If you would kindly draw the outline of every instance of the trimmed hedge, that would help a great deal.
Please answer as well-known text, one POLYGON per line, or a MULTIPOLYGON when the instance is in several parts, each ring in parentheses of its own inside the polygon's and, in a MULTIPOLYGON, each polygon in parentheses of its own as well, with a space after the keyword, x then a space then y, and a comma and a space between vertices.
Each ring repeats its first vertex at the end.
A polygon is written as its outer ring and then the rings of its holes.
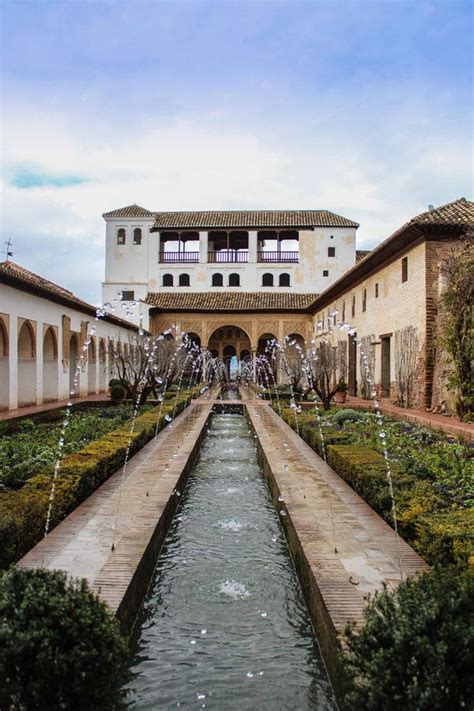
MULTIPOLYGON (((398 462, 390 462, 397 513, 399 534, 429 563, 445 565, 454 564, 459 566, 474 565, 474 510, 446 505, 445 499, 435 491, 430 481, 403 469, 398 462)), ((376 511, 391 525, 393 525, 392 508, 388 485, 384 456, 369 445, 351 443, 350 434, 327 425, 323 419, 322 426, 328 464, 376 511)), ((322 449, 319 428, 315 412, 307 411, 298 415, 299 434, 321 457, 322 449)), ((282 418, 295 430, 295 411, 290 408, 282 408, 282 418)), ((274 405, 275 412, 279 412, 278 407, 274 405)))
MULTIPOLYGON (((172 414, 175 408, 175 415, 179 414, 189 402, 188 390, 178 396, 163 403, 159 420, 160 406, 136 418, 134 432, 130 435, 130 421, 125 422, 121 427, 90 443, 78 452, 67 456, 62 460, 57 479, 51 522, 51 529, 59 523, 123 464, 127 448, 130 440, 130 456, 134 454, 155 436, 157 422, 159 431, 168 424, 166 416, 172 414)), ((44 472, 29 479, 21 489, 8 491, 0 493, 0 567, 6 567, 20 559, 43 537, 51 487, 51 479, 54 469, 51 465, 44 472)), ((192 389, 192 395, 199 393, 199 387, 192 389)))

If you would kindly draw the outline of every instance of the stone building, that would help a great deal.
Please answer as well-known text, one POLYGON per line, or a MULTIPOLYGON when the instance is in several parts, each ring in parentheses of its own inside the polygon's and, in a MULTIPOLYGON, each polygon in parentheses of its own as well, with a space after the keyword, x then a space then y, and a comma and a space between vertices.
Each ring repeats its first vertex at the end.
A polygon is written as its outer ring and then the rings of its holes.
POLYGON ((137 326, 109 314, 96 321, 96 308, 80 299, 70 291, 47 280, 10 261, 0 262, 0 409, 4 410, 56 401, 67 400, 71 391, 76 395, 83 396, 107 391, 111 374, 109 360, 109 343, 120 341, 127 347, 129 334, 137 332, 137 326))
POLYGON ((311 308, 315 315, 314 330, 317 339, 328 339, 335 349, 343 349, 347 356, 347 376, 350 394, 363 394, 367 367, 374 378, 379 394, 399 403, 404 396, 400 389, 408 376, 412 378, 412 393, 408 404, 424 408, 436 407, 448 394, 444 388, 445 374, 441 365, 445 360, 436 343, 435 335, 442 282, 440 275, 440 265, 455 241, 474 230, 474 203, 462 198, 436 209, 432 208, 407 222, 316 298, 311 308), (442 376, 434 379, 435 368, 442 376))
POLYGON ((224 293, 229 293, 231 300, 241 294, 312 294, 322 292, 356 263, 355 239, 357 223, 326 210, 271 211, 167 212, 152 212, 135 205, 104 213, 106 225, 106 266, 103 287, 103 303, 110 302, 121 292, 123 300, 147 299, 148 294, 219 294, 222 302, 224 293))

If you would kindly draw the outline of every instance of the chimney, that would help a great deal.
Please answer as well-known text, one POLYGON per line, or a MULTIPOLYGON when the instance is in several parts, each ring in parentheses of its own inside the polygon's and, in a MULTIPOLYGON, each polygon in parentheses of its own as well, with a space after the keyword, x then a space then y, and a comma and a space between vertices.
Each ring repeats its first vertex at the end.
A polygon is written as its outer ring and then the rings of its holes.
POLYGON ((428 210, 431 211, 433 211, 435 208, 433 204, 429 204, 428 206, 428 210))

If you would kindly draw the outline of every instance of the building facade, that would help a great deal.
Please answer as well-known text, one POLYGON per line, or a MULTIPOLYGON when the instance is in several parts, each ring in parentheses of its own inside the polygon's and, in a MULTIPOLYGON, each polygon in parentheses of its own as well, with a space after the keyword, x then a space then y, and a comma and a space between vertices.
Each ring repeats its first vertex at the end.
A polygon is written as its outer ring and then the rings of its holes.
POLYGON ((90 395, 108 391, 108 384, 112 373, 109 361, 109 345, 120 341, 126 348, 130 334, 136 333, 137 327, 111 315, 97 320, 95 307, 81 300, 71 292, 41 277, 10 261, 0 263, 0 410, 12 410, 22 407, 66 400, 70 397, 90 395))
POLYGON ((286 211, 155 212, 133 205, 103 214, 106 224, 106 266, 103 287, 103 303, 111 303, 115 299, 131 300, 144 299, 151 293, 175 294, 186 293, 277 293, 299 294, 320 293, 354 265, 356 260, 355 238, 358 225, 353 221, 325 210, 286 211))

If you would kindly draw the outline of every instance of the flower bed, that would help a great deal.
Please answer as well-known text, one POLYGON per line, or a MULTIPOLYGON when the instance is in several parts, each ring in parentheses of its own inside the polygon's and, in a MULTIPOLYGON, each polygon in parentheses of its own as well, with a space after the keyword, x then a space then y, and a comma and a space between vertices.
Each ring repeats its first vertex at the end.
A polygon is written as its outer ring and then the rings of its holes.
MULTIPOLYGON (((51 529, 62 520, 123 464, 129 440, 131 456, 138 451, 154 436, 157 426, 160 431, 168 422, 173 412, 177 415, 185 408, 189 401, 189 393, 187 391, 164 403, 161 409, 157 407, 138 416, 131 435, 131 420, 124 421, 122 425, 87 444, 78 451, 68 454, 62 459, 57 480, 51 522, 51 529)), ((20 489, 4 489, 0 494, 0 567, 5 567, 20 558, 41 539, 44 532, 54 466, 51 464, 35 475, 27 479, 20 489)), ((200 391, 198 386, 191 393, 195 395, 200 391)))
MULTIPOLYGON (((473 450, 464 444, 453 440, 442 434, 384 416, 383 427, 391 467, 397 513, 399 533, 429 563, 465 565, 474 562, 474 467, 473 450)), ((374 414, 333 409, 328 413, 321 413, 321 425, 328 464, 392 526, 393 522, 387 479, 386 467, 380 435, 380 427, 374 414)), ((297 413, 300 436, 322 456, 323 450, 316 411, 297 413)), ((295 428, 295 409, 282 407, 282 416, 291 427, 295 428)), ((273 404, 274 409, 278 412, 278 404, 273 404)))

